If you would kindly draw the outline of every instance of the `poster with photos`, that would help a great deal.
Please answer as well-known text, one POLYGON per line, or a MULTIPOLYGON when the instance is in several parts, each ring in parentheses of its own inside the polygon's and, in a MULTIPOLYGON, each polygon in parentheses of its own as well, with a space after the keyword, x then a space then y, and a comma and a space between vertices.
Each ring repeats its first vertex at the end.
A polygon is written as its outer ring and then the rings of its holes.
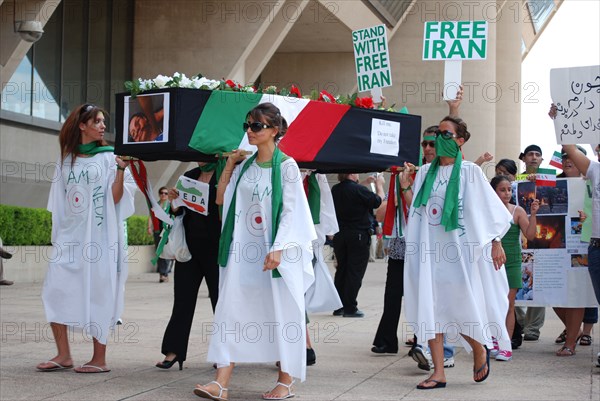
POLYGON ((587 251, 588 243, 581 240, 581 235, 583 223, 580 217, 585 194, 585 181, 581 178, 558 178, 555 187, 546 187, 536 186, 534 182, 522 181, 517 183, 516 196, 517 202, 530 216, 530 206, 535 198, 540 202, 540 208, 536 217, 536 231, 533 239, 527 240, 522 234, 521 288, 517 291, 516 304, 520 306, 593 307, 597 304, 587 267, 588 262, 587 251))

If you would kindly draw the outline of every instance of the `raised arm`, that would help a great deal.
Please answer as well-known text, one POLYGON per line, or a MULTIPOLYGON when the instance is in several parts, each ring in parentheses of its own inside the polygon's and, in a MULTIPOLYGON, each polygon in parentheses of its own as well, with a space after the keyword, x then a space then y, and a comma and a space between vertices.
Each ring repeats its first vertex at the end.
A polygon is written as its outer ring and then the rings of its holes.
POLYGON ((477 158, 474 162, 476 164, 481 167, 484 162, 489 162, 493 160, 493 155, 488 152, 485 152, 477 158))
POLYGON ((536 233, 537 220, 536 216, 540 206, 538 201, 540 200, 536 199, 532 203, 530 209, 531 213, 529 219, 523 208, 519 207, 517 213, 519 213, 518 220, 519 226, 523 234, 524 234, 528 241, 534 240, 536 233))
POLYGON ((399 175, 400 191, 403 193, 406 204, 410 206, 412 203, 414 193, 412 187, 414 180, 413 178, 416 168, 412 163, 405 162, 403 171, 399 175))
POLYGON ((237 163, 244 160, 247 157, 242 153, 243 151, 239 149, 232 151, 230 155, 227 160, 226 165, 220 177, 217 187, 216 201, 214 202, 218 205, 223 205, 224 201, 224 196, 226 188, 229 183, 234 169, 237 163))
POLYGON ((122 197, 124 192, 124 184, 125 168, 127 167, 127 163, 122 160, 119 156, 116 156, 115 159, 117 165, 117 169, 116 173, 115 180, 112 185, 112 192, 114 204, 118 204, 122 197))
POLYGON ((447 103, 449 107, 449 115, 453 117, 458 117, 459 115, 459 108, 462 101, 463 95, 463 87, 464 86, 460 85, 455 99, 453 100, 446 100, 447 103))
MULTIPOLYGON (((576 145, 572 145, 563 144, 563 150, 573 162, 579 171, 584 175, 586 175, 590 164, 590 160, 582 152, 577 149, 576 145)), ((548 114, 551 119, 555 119, 557 114, 557 107, 553 102, 550 109, 548 114)))
POLYGON ((563 144, 563 151, 567 153, 569 159, 573 161, 573 162, 577 168, 583 175, 587 175, 587 171, 589 167, 590 163, 590 159, 585 155, 578 149, 577 149, 576 145, 569 145, 563 144))

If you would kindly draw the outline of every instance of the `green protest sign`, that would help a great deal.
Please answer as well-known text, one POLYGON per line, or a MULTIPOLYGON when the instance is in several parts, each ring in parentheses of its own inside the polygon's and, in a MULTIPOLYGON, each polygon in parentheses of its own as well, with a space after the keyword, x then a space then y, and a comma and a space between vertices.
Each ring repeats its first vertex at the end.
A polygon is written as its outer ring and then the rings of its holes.
POLYGON ((487 40, 488 26, 487 21, 429 21, 425 23, 424 35, 423 60, 484 60, 487 56, 487 40))
POLYGON ((352 32, 358 87, 359 92, 367 91, 376 88, 388 87, 392 85, 392 80, 389 62, 389 55, 386 28, 384 24, 372 27, 358 30, 352 32))

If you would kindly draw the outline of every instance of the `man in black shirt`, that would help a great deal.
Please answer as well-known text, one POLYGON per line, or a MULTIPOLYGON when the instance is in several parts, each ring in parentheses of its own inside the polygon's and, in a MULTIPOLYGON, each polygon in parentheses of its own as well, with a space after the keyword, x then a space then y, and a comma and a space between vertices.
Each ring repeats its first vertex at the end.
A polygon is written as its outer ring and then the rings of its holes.
POLYGON ((370 218, 373 209, 379 207, 382 201, 384 180, 381 174, 377 179, 370 177, 368 183, 375 181, 377 194, 373 193, 370 189, 358 183, 358 174, 339 174, 337 179, 341 182, 332 187, 332 193, 339 229, 333 240, 333 247, 337 262, 337 268, 334 281, 338 293, 343 304, 343 308, 334 311, 334 315, 348 317, 363 317, 364 313, 357 308, 357 297, 368 264, 372 226, 370 218))

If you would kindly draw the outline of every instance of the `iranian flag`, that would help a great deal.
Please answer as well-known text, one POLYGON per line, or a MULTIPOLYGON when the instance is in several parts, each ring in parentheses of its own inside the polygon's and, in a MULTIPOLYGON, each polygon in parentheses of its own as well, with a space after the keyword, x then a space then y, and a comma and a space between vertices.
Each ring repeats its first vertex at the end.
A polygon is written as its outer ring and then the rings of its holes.
POLYGON ((549 164, 557 168, 561 169, 563 168, 562 163, 562 156, 560 152, 556 151, 553 154, 549 164))
POLYGON ((333 133, 339 122, 350 109, 349 105, 334 104, 325 102, 311 101, 307 99, 281 96, 270 94, 261 94, 226 91, 213 91, 204 108, 192 136, 189 146, 208 154, 219 154, 238 148, 245 135, 242 125, 249 110, 262 103, 268 102, 272 103, 280 109, 288 124, 288 131, 281 142, 280 147, 285 153, 290 154, 298 161, 313 160, 318 152, 333 133), (289 138, 294 138, 293 149, 285 145, 289 138))
POLYGON ((545 186, 556 187, 556 170, 554 169, 539 168, 536 174, 536 186, 545 186))

